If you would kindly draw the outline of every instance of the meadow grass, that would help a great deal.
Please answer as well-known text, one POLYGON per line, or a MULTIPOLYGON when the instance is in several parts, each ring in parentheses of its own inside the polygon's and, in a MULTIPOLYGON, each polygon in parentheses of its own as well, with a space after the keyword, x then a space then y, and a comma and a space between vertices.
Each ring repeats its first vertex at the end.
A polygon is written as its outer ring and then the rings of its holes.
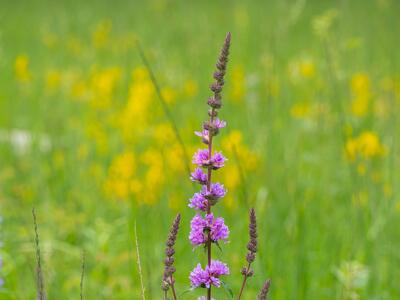
MULTIPOLYGON (((35 207, 40 236, 43 278, 48 299, 72 299, 80 296, 82 250, 85 254, 84 299, 140 299, 142 294, 138 269, 135 238, 137 232, 146 299, 160 299, 164 244, 171 221, 178 211, 182 214, 182 222, 176 246, 177 294, 189 289, 188 275, 194 264, 204 258, 200 248, 192 252, 187 236, 192 213, 186 204, 197 188, 189 183, 182 150, 169 120, 161 106, 134 42, 139 40, 149 60, 188 153, 193 153, 199 142, 193 134, 205 117, 208 86, 220 43, 227 31, 232 31, 232 45, 221 116, 230 125, 216 143, 229 159, 226 168, 216 176, 228 187, 228 196, 215 212, 222 212, 234 238, 216 257, 230 262, 231 272, 238 275, 245 261, 247 237, 247 211, 251 206, 257 210, 259 234, 259 254, 254 264, 255 276, 249 280, 244 299, 254 299, 266 276, 271 279, 270 299, 397 299, 400 294, 400 220, 399 153, 400 71, 398 2, 388 0, 366 1, 181 1, 151 0, 147 1, 17 1, 0 3, 0 217, 0 255, 3 262, 0 272, 5 284, 0 289, 0 299, 28 299, 36 296, 35 234, 30 210, 35 207)), ((231 276, 227 282, 237 295, 241 283, 240 276, 231 276)), ((218 299, 229 299, 221 288, 214 296, 218 299)), ((193 299, 197 292, 183 294, 181 299, 193 299)))

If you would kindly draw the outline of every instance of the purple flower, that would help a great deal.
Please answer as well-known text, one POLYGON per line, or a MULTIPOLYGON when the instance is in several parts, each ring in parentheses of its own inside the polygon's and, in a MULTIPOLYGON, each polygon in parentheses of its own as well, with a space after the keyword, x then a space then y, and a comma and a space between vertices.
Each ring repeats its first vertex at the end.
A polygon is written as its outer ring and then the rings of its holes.
POLYGON ((207 174, 204 173, 201 168, 197 168, 191 173, 191 177, 190 177, 192 181, 197 182, 203 185, 205 185, 207 182, 207 174))
POLYGON ((190 200, 189 207, 192 208, 204 211, 206 211, 208 204, 208 200, 200 193, 195 193, 193 197, 190 200))
MULTIPOLYGON (((197 299, 200 300, 207 300, 205 296, 201 296, 197 299)), ((215 300, 216 299, 212 297, 211 300, 215 300)))
POLYGON ((217 118, 214 121, 213 119, 213 124, 214 128, 220 129, 225 127, 226 126, 226 122, 217 118))
POLYGON ((218 169, 224 166, 224 164, 226 159, 222 154, 221 152, 218 152, 214 154, 211 160, 213 169, 218 169))
POLYGON ((197 165, 203 167, 207 167, 211 166, 214 170, 218 169, 224 166, 226 159, 222 154, 221 152, 216 152, 210 159, 209 154, 209 150, 207 149, 202 149, 197 151, 193 157, 192 162, 197 165))
POLYGON ((192 245, 197 246, 206 242, 208 238, 208 232, 210 232, 210 237, 212 242, 216 242, 219 240, 227 240, 229 233, 229 228, 224 224, 224 220, 222 217, 214 218, 213 214, 207 214, 204 219, 198 214, 191 220, 191 231, 189 236, 190 242, 191 240, 192 245))
POLYGON ((219 278, 220 276, 229 274, 229 269, 226 264, 216 260, 212 260, 210 266, 206 266, 204 271, 199 263, 190 274, 191 286, 194 288, 200 287, 204 287, 208 288, 212 285, 217 286, 215 287, 220 287, 221 282, 219 278))
POLYGON ((200 193, 195 193, 191 199, 189 200, 190 202, 188 206, 195 209, 199 210, 206 211, 207 209, 208 204, 215 205, 217 200, 225 196, 227 191, 226 190, 222 184, 218 183, 213 183, 210 187, 210 191, 207 190, 207 186, 205 185, 204 184, 200 193))
POLYGON ((206 216, 207 224, 211 229, 210 233, 211 235, 211 239, 214 243, 215 242, 219 240, 225 240, 227 239, 229 234, 229 230, 227 226, 224 224, 224 220, 222 217, 214 218, 213 214, 209 214, 207 215, 206 216))
POLYGON ((202 142, 206 144, 210 143, 209 142, 209 131, 204 129, 200 133, 199 131, 195 131, 195 135, 200 136, 198 137, 202 137, 202 142))
POLYGON ((190 274, 190 276, 191 286, 194 288, 201 286, 205 286, 205 285, 208 280, 208 273, 204 270, 202 268, 200 264, 197 264, 197 265, 190 274))
POLYGON ((205 167, 210 165, 209 152, 209 150, 207 149, 203 149, 199 150, 194 154, 192 162, 195 164, 197 164, 199 166, 205 167))
POLYGON ((212 200, 216 200, 225 196, 226 192, 227 192, 223 185, 222 185, 219 183, 213 183, 212 185, 211 183, 210 191, 208 191, 206 186, 203 186, 201 193, 206 199, 212 200))

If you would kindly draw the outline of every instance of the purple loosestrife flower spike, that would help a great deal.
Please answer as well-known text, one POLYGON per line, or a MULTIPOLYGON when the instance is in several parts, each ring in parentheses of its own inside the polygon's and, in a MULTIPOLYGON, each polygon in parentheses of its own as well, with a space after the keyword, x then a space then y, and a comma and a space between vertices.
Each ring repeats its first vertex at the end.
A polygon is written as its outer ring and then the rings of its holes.
POLYGON ((174 299, 176 298, 175 294, 173 273, 176 271, 175 267, 173 266, 174 262, 174 256, 175 252, 174 247, 177 236, 178 231, 181 218, 181 216, 179 213, 174 220, 170 230, 166 244, 166 247, 165 251, 166 257, 164 261, 164 273, 162 283, 162 288, 165 293, 165 295, 171 286, 172 291, 174 295, 174 299))
POLYGON ((260 300, 267 300, 267 298, 270 286, 271 280, 267 280, 264 284, 259 294, 257 299, 260 300))
POLYGON ((218 276, 229 274, 229 268, 223 263, 212 260, 212 243, 216 243, 220 240, 226 240, 229 233, 229 229, 224 223, 224 218, 215 218, 211 211, 211 207, 217 203, 219 199, 225 196, 226 190, 222 184, 218 183, 212 183, 212 171, 223 167, 225 163, 226 159, 221 152, 213 152, 213 136, 217 135, 220 129, 226 127, 226 122, 217 118, 218 110, 222 105, 221 98, 221 94, 224 83, 224 76, 226 72, 226 67, 228 59, 231 35, 228 33, 221 51, 216 65, 217 69, 213 76, 215 80, 210 86, 213 96, 209 98, 207 102, 210 107, 209 112, 209 120, 203 123, 203 127, 201 132, 195 132, 195 134, 201 137, 203 142, 208 146, 207 149, 200 149, 194 154, 192 162, 199 167, 191 175, 191 180, 198 182, 203 185, 201 191, 195 194, 190 200, 189 207, 206 212, 205 218, 198 214, 191 220, 191 230, 189 238, 193 246, 204 244, 207 251, 207 265, 204 270, 199 263, 191 273, 190 277, 192 288, 203 287, 207 288, 207 300, 211 300, 211 286, 219 287, 221 283, 218 276), (200 168, 204 168, 208 171, 204 174, 200 168))
POLYGON ((254 208, 253 207, 250 211, 249 217, 250 221, 249 226, 249 232, 250 240, 247 246, 247 248, 249 251, 246 257, 247 262, 250 264, 255 260, 255 255, 257 251, 257 227, 256 216, 254 208))
MULTIPOLYGON (((228 33, 225 39, 225 41, 220 53, 218 60, 216 64, 217 69, 214 73, 213 77, 214 77, 215 81, 210 87, 214 94, 213 96, 208 99, 208 104, 214 109, 218 109, 222 107, 221 98, 221 94, 222 88, 224 84, 224 77, 226 72, 226 68, 228 60, 229 51, 231 39, 231 35, 232 34, 228 33)), ((213 109, 211 114, 216 111, 213 109)))
POLYGON ((249 216, 250 221, 249 224, 249 233, 250 239, 248 244, 247 245, 248 252, 246 256, 247 264, 247 266, 243 267, 240 273, 244 276, 241 288, 239 293, 238 300, 241 299, 245 285, 246 285, 247 278, 253 276, 254 272, 251 268, 251 263, 253 263, 255 259, 255 255, 257 251, 257 227, 256 216, 254 208, 253 207, 250 211, 249 216))

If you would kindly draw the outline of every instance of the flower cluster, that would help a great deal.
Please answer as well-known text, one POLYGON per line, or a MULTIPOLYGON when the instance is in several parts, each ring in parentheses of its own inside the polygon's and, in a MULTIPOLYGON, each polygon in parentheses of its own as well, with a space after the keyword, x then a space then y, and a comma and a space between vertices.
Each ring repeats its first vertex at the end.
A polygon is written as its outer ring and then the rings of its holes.
POLYGON ((226 264, 216 260, 212 260, 209 266, 208 264, 204 270, 199 263, 190 274, 190 278, 192 285, 194 288, 198 287, 203 287, 210 288, 211 284, 219 288, 221 284, 219 277, 223 275, 229 275, 229 269, 226 264))
POLYGON ((191 231, 189 236, 190 242, 191 240, 192 245, 197 246, 206 243, 209 236, 212 242, 216 243, 219 240, 226 240, 229 234, 229 229, 224 223, 224 219, 220 217, 214 218, 213 213, 209 214, 206 214, 205 218, 198 214, 192 219, 191 224, 191 231))
POLYGON ((212 206, 213 205, 221 198, 225 196, 226 192, 226 190, 222 184, 218 183, 212 183, 209 188, 205 185, 204 185, 199 193, 195 193, 193 197, 190 200, 189 207, 199 210, 204 211, 206 211, 208 207, 212 206))
MULTIPOLYGON (((200 149, 194 156, 192 162, 197 165, 201 167, 207 168, 211 168, 214 170, 218 169, 224 166, 226 159, 220 152, 218 152, 211 156, 209 150, 210 149, 200 149)), ((207 130, 207 140, 210 140, 211 136, 213 136, 207 130)), ((204 136, 203 139, 204 141, 204 136)))

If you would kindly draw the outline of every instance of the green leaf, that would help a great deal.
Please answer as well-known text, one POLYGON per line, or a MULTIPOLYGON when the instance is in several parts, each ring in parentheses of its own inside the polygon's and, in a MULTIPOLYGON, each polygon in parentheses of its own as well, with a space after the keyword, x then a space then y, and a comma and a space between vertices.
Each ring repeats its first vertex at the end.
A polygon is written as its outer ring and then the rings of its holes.
POLYGON ((216 241, 215 243, 218 248, 222 253, 223 251, 218 242, 216 241))
POLYGON ((180 293, 179 297, 183 296, 183 295, 191 292, 195 290, 192 288, 190 288, 185 290, 181 293, 180 293))
POLYGON ((234 299, 234 296, 232 291, 228 284, 227 284, 223 281, 221 280, 222 285, 224 289, 230 297, 230 299, 234 299))

